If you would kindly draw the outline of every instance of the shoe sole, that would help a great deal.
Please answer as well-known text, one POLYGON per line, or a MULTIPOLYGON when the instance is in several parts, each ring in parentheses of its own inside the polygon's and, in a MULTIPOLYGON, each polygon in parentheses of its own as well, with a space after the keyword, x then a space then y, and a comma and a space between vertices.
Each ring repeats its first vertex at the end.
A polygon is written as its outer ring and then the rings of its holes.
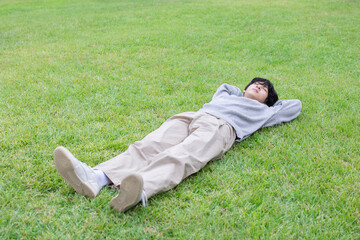
POLYGON ((64 179, 67 182, 72 186, 77 193, 84 195, 90 198, 94 198, 96 196, 91 188, 84 182, 79 178, 75 171, 76 163, 76 158, 64 147, 60 146, 55 149, 54 152, 53 157, 54 155, 55 166, 58 172, 64 179))
POLYGON ((142 177, 136 174, 131 174, 122 180, 120 187, 119 194, 111 200, 110 205, 114 210, 118 212, 123 213, 130 209, 139 203, 140 199, 143 189, 143 181, 142 177))

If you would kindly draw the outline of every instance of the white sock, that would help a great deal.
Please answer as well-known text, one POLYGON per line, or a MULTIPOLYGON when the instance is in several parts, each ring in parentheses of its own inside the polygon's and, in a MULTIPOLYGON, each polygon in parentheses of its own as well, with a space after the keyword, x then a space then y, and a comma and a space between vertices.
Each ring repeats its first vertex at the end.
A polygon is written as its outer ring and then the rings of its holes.
POLYGON ((139 202, 141 201, 144 208, 145 207, 147 206, 148 199, 146 194, 144 190, 143 189, 139 202))
POLYGON ((96 169, 94 169, 94 171, 96 175, 98 182, 98 184, 102 187, 110 184, 111 182, 109 178, 107 177, 103 171, 96 169))

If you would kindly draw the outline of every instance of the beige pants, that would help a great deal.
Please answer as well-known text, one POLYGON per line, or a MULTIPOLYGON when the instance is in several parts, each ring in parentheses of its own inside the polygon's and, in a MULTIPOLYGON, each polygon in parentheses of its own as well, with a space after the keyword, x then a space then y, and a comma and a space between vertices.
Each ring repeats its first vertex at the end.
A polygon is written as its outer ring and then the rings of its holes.
POLYGON ((174 116, 170 118, 157 129, 148 135, 142 140, 134 143, 123 153, 95 167, 103 171, 114 184, 115 186, 120 185, 122 180, 130 173, 136 173, 142 176, 144 183, 144 190, 149 198, 157 193, 172 189, 188 176, 197 172, 206 165, 209 161, 219 159, 233 145, 236 136, 235 131, 226 121, 205 113, 197 112, 186 112, 174 116))

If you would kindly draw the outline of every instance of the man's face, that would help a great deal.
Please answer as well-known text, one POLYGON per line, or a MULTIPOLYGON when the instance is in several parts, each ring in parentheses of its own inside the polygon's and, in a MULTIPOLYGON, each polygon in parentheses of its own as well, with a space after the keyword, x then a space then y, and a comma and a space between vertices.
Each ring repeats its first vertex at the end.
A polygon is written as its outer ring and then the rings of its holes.
POLYGON ((268 96, 268 88, 265 86, 260 82, 258 82, 251 84, 244 92, 244 97, 259 101, 261 103, 265 104, 265 101, 268 96))

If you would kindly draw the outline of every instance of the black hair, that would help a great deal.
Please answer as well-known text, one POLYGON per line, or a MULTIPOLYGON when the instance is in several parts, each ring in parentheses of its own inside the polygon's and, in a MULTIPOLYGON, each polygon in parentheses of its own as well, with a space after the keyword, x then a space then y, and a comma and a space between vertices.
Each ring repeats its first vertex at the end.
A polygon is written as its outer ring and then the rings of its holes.
POLYGON ((272 83, 268 80, 263 78, 255 78, 245 87, 245 91, 251 84, 259 82, 260 84, 266 86, 268 90, 268 96, 265 100, 265 104, 270 107, 274 105, 278 99, 278 95, 277 94, 272 83))

